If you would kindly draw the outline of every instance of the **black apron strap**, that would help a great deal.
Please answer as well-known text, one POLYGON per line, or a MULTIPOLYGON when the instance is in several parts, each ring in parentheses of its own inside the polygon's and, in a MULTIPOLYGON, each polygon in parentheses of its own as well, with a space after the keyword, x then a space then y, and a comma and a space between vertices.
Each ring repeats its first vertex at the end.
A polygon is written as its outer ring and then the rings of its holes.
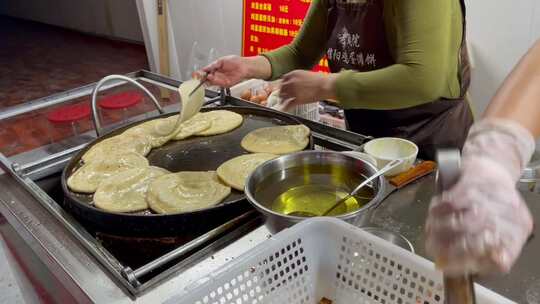
POLYGON ((459 74, 461 94, 459 95, 463 98, 466 94, 470 85, 471 75, 470 68, 470 64, 468 50, 466 35, 466 6, 464 0, 460 0, 461 9, 462 13, 462 37, 459 62, 460 67, 459 74))
MULTIPOLYGON (((416 143, 420 149, 420 157, 433 160, 436 149, 442 147, 462 147, 466 138, 469 128, 472 123, 472 115, 468 103, 463 101, 470 82, 470 74, 468 57, 466 45, 465 23, 465 4, 463 0, 459 0, 462 9, 463 23, 463 31, 460 51, 457 56, 459 56, 459 78, 461 86, 460 98, 452 99, 443 98, 411 108, 392 110, 368 110, 360 109, 346 110, 345 115, 348 128, 354 132, 377 137, 399 137, 408 139, 416 143)), ((341 56, 328 59, 332 71, 336 72, 343 68, 364 71, 380 69, 393 63, 391 58, 386 39, 376 39, 385 36, 385 29, 382 10, 384 0, 375 0, 367 3, 366 7, 345 5, 334 0, 328 0, 328 48, 331 54, 335 54, 336 49, 341 56), (343 53, 347 54, 353 51, 357 54, 367 52, 374 52, 377 57, 377 66, 367 66, 361 63, 354 66, 343 61, 343 53), (351 30, 358 32, 360 39, 359 45, 364 49, 350 50, 343 46, 351 30), (379 35, 369 36, 375 32, 379 35), (346 30, 345 35, 341 34, 346 30)))

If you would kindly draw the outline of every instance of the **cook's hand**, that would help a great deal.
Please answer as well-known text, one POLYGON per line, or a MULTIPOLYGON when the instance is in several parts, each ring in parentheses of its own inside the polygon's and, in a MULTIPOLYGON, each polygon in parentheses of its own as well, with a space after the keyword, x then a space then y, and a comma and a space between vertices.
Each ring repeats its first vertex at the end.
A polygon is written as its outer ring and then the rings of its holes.
POLYGON ((286 106, 285 110, 292 108, 299 105, 311 103, 326 99, 335 98, 335 81, 338 74, 327 74, 316 72, 301 70, 295 70, 283 76, 282 79, 280 91, 280 98, 285 102, 289 102, 286 106))
POLYGON ((528 209, 515 186, 523 168, 528 162, 535 147, 534 139, 528 131, 521 127, 507 121, 481 121, 472 128, 464 148, 462 162, 461 175, 458 182, 453 188, 432 200, 426 225, 426 251, 437 260, 438 266, 448 273, 457 275, 468 273, 508 272, 518 257, 522 248, 532 231, 533 225, 532 218, 528 209))
POLYGON ((427 232, 426 250, 436 258, 440 268, 451 274, 476 273, 484 273, 496 271, 508 272, 516 259, 532 230, 532 219, 528 209, 515 187, 515 182, 503 168, 492 161, 479 158, 472 158, 463 164, 462 175, 458 183, 449 191, 433 199, 429 212, 426 228, 427 232))
POLYGON ((205 67, 200 71, 196 72, 195 78, 201 78, 204 73, 209 73, 207 80, 210 85, 225 87, 230 87, 240 82, 248 77, 248 68, 244 58, 239 56, 232 55, 230 56, 226 56, 219 59, 205 67))

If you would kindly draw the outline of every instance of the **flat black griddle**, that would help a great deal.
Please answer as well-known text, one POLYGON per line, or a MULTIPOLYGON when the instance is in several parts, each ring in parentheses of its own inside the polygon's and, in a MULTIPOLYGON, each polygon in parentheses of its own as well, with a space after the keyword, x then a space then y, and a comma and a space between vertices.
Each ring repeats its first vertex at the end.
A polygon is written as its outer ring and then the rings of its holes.
MULTIPOLYGON (((178 235, 184 233, 195 233, 204 232, 229 219, 251 208, 245 200, 244 193, 233 189, 230 195, 221 203, 212 207, 187 213, 167 214, 155 214, 149 211, 133 213, 117 213, 104 211, 93 206, 92 195, 77 193, 70 190, 67 186, 66 180, 76 169, 82 165, 81 157, 90 147, 104 139, 120 134, 127 129, 143 122, 141 121, 115 130, 95 140, 73 157, 65 168, 62 175, 62 186, 65 196, 64 207, 81 221, 96 231, 115 235, 139 237, 162 237, 178 235)), ((205 137, 195 137, 179 141, 171 141, 161 147, 154 149, 146 156, 151 165, 161 167, 172 172, 185 171, 214 171, 224 162, 234 157, 249 153, 242 148, 240 144, 243 137, 251 131, 262 127, 297 124, 301 123, 292 117, 273 110, 250 107, 240 107, 228 106, 216 108, 207 108, 200 110, 203 112, 215 110, 228 110, 243 115, 244 120, 241 126, 227 133, 205 137)), ((177 113, 162 114, 158 118, 163 118, 177 113)), ((313 141, 310 137, 310 144, 307 149, 313 148, 313 141)))

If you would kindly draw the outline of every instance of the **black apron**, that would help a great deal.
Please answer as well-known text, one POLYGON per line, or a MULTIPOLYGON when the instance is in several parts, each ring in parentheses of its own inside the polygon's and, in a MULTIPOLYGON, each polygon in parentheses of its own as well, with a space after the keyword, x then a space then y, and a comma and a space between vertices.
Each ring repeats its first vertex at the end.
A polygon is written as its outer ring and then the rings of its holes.
MULTIPOLYGON (((468 103, 464 97, 470 82, 470 72, 465 41, 465 6, 463 0, 460 0, 463 14, 463 37, 461 47, 459 65, 459 75, 461 87, 460 97, 456 99, 441 98, 431 102, 408 108, 393 110, 379 110, 357 109, 345 110, 345 117, 348 129, 354 132, 376 137, 399 137, 413 141, 420 147, 419 157, 426 159, 434 159, 435 150, 439 148, 450 147, 462 148, 469 129, 473 122, 473 117, 468 103)), ((383 13, 384 0, 329 0, 328 17, 328 38, 327 55, 331 72, 338 72, 344 69, 353 70, 362 72, 380 69, 395 63, 392 57, 387 43, 383 13)))

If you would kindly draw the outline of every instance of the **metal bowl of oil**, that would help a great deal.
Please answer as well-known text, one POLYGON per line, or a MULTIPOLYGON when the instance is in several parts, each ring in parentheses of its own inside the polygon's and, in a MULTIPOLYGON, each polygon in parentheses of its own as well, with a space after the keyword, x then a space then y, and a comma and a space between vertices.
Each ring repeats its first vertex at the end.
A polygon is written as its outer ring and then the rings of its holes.
MULTIPOLYGON (((325 151, 304 151, 293 154, 285 155, 269 161, 259 166, 248 178, 245 189, 245 193, 249 202, 266 217, 266 225, 273 234, 308 218, 299 214, 321 215, 337 201, 345 196, 360 183, 377 171, 375 166, 365 161, 339 152, 325 151)), ((385 186, 384 177, 381 176, 353 197, 349 198, 327 215, 342 219, 355 225, 361 225, 367 222, 371 212, 381 201, 385 186)))

